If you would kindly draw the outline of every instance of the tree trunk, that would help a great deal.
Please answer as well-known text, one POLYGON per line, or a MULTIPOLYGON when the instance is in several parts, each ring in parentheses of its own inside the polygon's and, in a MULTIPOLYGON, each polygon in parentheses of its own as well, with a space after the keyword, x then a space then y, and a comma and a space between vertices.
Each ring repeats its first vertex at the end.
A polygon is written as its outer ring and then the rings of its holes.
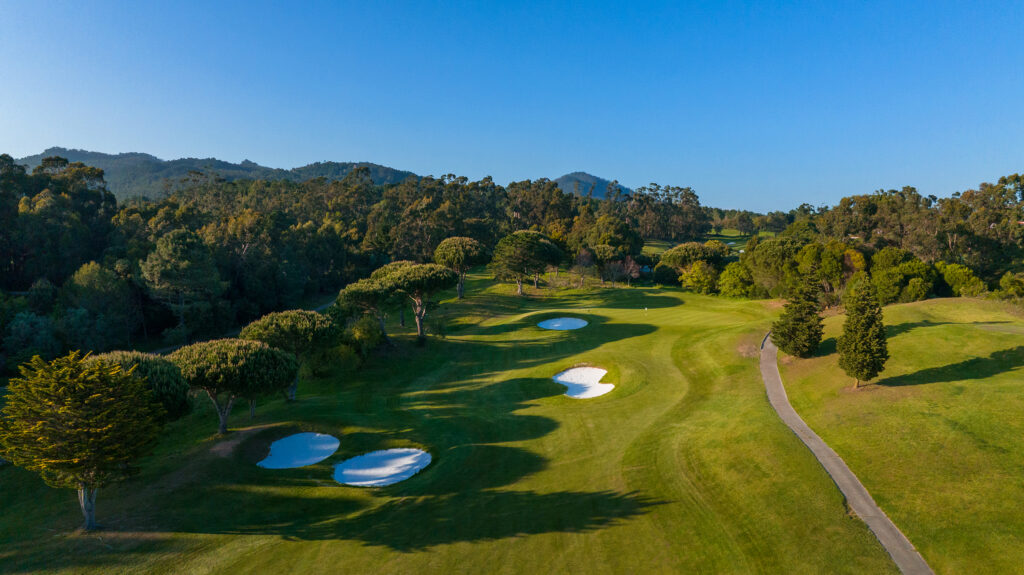
POLYGON ((299 380, 299 375, 297 374, 294 381, 290 386, 287 391, 287 401, 295 401, 296 397, 299 380))
POLYGON ((95 517, 95 501, 98 488, 91 488, 83 485, 79 487, 78 492, 80 507, 84 517, 84 529, 88 531, 96 528, 95 517))
POLYGON ((859 378, 855 378, 855 382, 854 389, 858 389, 859 387, 859 378))
POLYGON ((185 326, 185 303, 184 292, 179 292, 179 326, 182 330, 183 345, 188 343, 187 333, 187 329, 185 326))
POLYGON ((400 326, 404 328, 406 324, 405 321, 405 309, 403 305, 400 309, 400 326))
POLYGON ((217 402, 216 397, 209 389, 205 390, 215 407, 219 418, 219 422, 218 433, 222 435, 227 433, 228 416, 229 416, 235 400, 233 396, 227 402, 226 406, 222 406, 217 402))
POLYGON ((516 279, 517 285, 517 295, 522 296, 523 294, 522 283, 522 279, 523 278, 519 277, 516 279))
POLYGON ((417 345, 423 345, 426 339, 425 332, 424 320, 427 311, 426 304, 422 298, 418 299, 410 296, 410 298, 412 305, 417 334, 417 345))
POLYGON ((385 321, 383 313, 378 313, 377 317, 381 331, 384 341, 390 343, 390 339, 387 334, 385 327, 385 321))
POLYGON ((539 273, 535 273, 533 278, 534 286, 535 289, 538 289, 539 285, 539 273))
POLYGON ((464 285, 466 273, 464 272, 460 272, 458 277, 457 290, 457 299, 464 299, 464 285))
POLYGON ((417 342, 420 346, 426 341, 424 325, 425 310, 421 311, 417 311, 414 315, 416 325, 417 333, 417 342))
POLYGON ((253 420, 255 416, 255 412, 256 400, 254 399, 249 399, 249 412, 250 420, 253 420))

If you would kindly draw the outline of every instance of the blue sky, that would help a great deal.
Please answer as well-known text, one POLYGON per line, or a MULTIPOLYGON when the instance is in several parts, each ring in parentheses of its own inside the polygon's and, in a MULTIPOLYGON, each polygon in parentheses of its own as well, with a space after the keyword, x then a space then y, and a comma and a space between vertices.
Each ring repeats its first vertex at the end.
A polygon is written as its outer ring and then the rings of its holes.
POLYGON ((1024 169, 1024 42, 1019 41, 1024 3, 962 2, 741 3, 737 2, 581 3, 415 2, 61 3, 0 0, 0 151, 23 157, 55 145, 108 152, 145 151, 163 158, 214 157, 287 168, 322 160, 371 161, 424 174, 492 175, 500 183, 582 170, 635 187, 650 182, 694 187, 704 204, 764 210, 830 203, 845 195, 913 184, 925 194, 945 195, 1024 169))

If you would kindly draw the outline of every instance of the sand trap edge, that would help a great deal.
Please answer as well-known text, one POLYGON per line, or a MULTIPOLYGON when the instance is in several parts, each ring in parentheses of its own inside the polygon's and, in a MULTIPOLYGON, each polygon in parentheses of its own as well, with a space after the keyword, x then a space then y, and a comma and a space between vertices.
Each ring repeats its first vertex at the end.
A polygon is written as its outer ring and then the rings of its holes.
POLYGON ((259 468, 268 469, 291 469, 309 466, 320 462, 332 456, 338 449, 340 445, 340 440, 332 435, 315 432, 301 432, 286 436, 271 443, 268 455, 256 464, 259 468), (274 452, 277 445, 277 453, 274 452))
POLYGON ((589 325, 588 321, 581 318, 571 317, 558 317, 549 319, 536 323, 542 329, 560 331, 566 331, 580 329, 589 325))
POLYGON ((597 397, 607 394, 615 388, 615 384, 601 383, 601 379, 608 373, 605 369, 592 366, 577 366, 562 371, 552 377, 555 382, 568 388, 564 395, 574 399, 588 399, 597 397))
POLYGON ((353 457, 335 465, 333 477, 336 482, 344 485, 358 487, 383 487, 407 480, 431 464, 433 459, 429 452, 415 448, 396 448, 375 451, 353 457))

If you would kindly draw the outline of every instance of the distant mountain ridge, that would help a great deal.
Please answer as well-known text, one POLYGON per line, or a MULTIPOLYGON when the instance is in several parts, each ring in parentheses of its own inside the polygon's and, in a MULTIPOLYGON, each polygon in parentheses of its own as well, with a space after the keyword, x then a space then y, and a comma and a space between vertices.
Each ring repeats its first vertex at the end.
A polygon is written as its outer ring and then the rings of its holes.
MULTIPOLYGON (((212 172, 228 180, 248 179, 302 181, 320 177, 330 180, 342 179, 356 167, 368 167, 371 179, 378 184, 396 184, 411 176, 419 177, 414 173, 368 162, 318 162, 288 170, 263 166, 248 160, 234 163, 212 158, 183 158, 172 160, 163 160, 150 154, 137 152, 112 154, 59 147, 52 147, 39 154, 18 158, 16 162, 33 170, 45 157, 58 156, 104 170, 107 186, 119 200, 135 197, 157 198, 165 191, 167 184, 185 178, 191 171, 212 172)), ((584 197, 592 192, 592 198, 604 199, 610 181, 578 170, 562 176, 554 180, 562 191, 569 194, 577 192, 584 197)), ((619 190, 628 195, 632 190, 619 184, 619 190)))
MULTIPOLYGON (((592 191, 592 197, 602 199, 605 197, 610 181, 581 171, 577 171, 562 176, 554 180, 562 191, 570 194, 577 193, 577 189, 576 185, 578 182, 578 193, 582 196, 586 196, 592 191)), ((622 193, 627 194, 633 192, 628 188, 620 184, 617 186, 622 193)))
POLYGON ((166 182, 181 179, 191 171, 214 172, 227 180, 250 179, 303 181, 319 177, 335 180, 342 178, 356 167, 367 167, 374 182, 380 184, 398 183, 415 174, 368 162, 319 162, 288 170, 266 167, 247 160, 237 164, 213 158, 184 158, 173 160, 164 160, 145 153, 129 153, 111 154, 58 147, 52 147, 39 154, 17 159, 17 163, 27 165, 30 170, 39 164, 44 157, 59 156, 104 170, 106 181, 110 190, 120 199, 140 196, 151 198, 158 197, 165 189, 166 182))

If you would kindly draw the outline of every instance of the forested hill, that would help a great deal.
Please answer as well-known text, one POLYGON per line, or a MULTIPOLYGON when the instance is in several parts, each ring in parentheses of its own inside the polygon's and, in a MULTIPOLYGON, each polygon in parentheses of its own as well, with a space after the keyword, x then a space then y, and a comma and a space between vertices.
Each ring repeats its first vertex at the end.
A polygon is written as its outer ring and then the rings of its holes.
POLYGON ((60 156, 72 162, 80 162, 103 170, 108 187, 119 200, 140 196, 156 199, 163 192, 168 181, 174 182, 186 177, 191 172, 212 172, 228 181, 242 179, 304 181, 321 176, 329 180, 340 180, 356 167, 367 167, 374 184, 396 184, 415 174, 367 162, 319 162, 288 170, 265 167, 247 160, 237 164, 212 158, 201 159, 187 158, 172 160, 162 160, 146 153, 130 153, 112 154, 52 147, 39 154, 18 159, 17 163, 27 165, 30 170, 36 167, 45 157, 60 156))
MULTIPOLYGON (((610 181, 584 172, 572 172, 556 179, 555 181, 563 192, 571 194, 576 193, 582 196, 587 196, 592 190, 592 197, 599 199, 604 199, 610 181)), ((620 184, 618 187, 623 194, 627 194, 632 191, 620 184)))

